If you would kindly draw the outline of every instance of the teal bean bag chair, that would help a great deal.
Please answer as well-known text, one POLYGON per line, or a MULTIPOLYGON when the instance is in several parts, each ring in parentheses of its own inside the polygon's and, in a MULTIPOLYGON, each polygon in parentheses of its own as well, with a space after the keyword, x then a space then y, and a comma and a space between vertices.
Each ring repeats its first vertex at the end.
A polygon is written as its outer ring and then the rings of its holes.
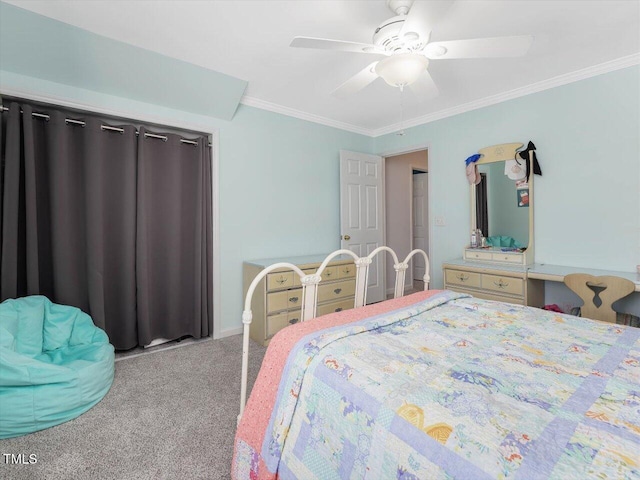
POLYGON ((77 417, 98 403, 110 389, 114 375, 114 348, 109 342, 106 333, 94 325, 91 317, 77 308, 55 304, 43 296, 32 296, 0 302, 0 439, 15 437, 57 425, 77 417))

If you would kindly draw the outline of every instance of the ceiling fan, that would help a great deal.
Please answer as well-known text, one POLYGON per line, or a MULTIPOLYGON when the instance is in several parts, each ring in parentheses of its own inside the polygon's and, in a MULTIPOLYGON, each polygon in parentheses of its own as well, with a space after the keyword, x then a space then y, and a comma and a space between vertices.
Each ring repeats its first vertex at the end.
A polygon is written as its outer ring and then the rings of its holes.
POLYGON ((432 29, 446 15, 454 0, 434 0, 424 1, 404 0, 387 0, 387 6, 397 15, 382 22, 375 30, 371 44, 309 37, 295 37, 291 43, 290 47, 324 49, 377 55, 386 57, 372 63, 345 82, 331 93, 336 96, 344 97, 362 89, 381 76, 388 84, 402 89, 408 85, 418 97, 427 98, 437 95, 438 90, 428 70, 429 60, 450 59, 516 57, 525 55, 533 41, 533 37, 529 35, 434 42, 430 42, 432 29))

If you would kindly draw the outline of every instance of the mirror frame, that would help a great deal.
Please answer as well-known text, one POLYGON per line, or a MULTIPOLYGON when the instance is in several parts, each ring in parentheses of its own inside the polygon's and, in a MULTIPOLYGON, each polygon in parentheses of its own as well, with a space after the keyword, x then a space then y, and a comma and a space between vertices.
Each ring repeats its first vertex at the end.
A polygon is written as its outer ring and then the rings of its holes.
MULTIPOLYGON (((483 156, 475 163, 478 165, 501 162, 514 159, 517 151, 521 149, 524 145, 523 143, 506 143, 483 148, 477 152, 483 156)), ((524 265, 534 263, 534 176, 532 165, 531 151, 528 160, 531 174, 528 181, 529 195, 529 238, 527 248, 522 254, 525 258, 524 265)), ((476 184, 470 185, 471 213, 471 230, 477 229, 476 208, 476 184)))

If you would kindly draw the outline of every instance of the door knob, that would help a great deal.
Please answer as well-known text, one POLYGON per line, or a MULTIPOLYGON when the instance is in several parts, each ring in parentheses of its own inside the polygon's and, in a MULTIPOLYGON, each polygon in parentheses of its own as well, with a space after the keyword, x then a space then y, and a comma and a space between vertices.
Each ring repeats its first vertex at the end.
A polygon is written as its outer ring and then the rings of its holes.
POLYGON ((351 239, 352 238, 348 235, 344 235, 343 238, 343 239, 347 241, 351 239))

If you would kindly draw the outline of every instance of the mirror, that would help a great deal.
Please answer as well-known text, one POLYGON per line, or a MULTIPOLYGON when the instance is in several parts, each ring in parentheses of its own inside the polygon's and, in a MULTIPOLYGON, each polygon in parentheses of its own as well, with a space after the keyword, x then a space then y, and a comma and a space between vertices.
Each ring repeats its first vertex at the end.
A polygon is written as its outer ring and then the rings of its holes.
POLYGON ((482 231, 482 235, 486 237, 510 237, 514 239, 514 247, 527 247, 529 242, 529 212, 528 189, 516 189, 516 182, 505 175, 505 161, 479 165, 478 169, 482 179, 481 183, 475 186, 476 193, 476 226, 482 231))
MULTIPOLYGON (((471 185, 471 230, 480 229, 484 238, 497 237, 485 253, 465 254, 465 258, 490 259, 494 261, 520 262, 520 260, 512 255, 504 255, 504 251, 519 252, 523 264, 533 263, 533 175, 526 181, 517 182, 505 174, 505 168, 512 166, 506 162, 515 158, 517 152, 525 146, 521 143, 510 143, 483 148, 477 152, 483 156, 477 161, 478 172, 483 180, 477 185, 471 185), (500 255, 491 253, 497 251, 500 255)), ((521 167, 526 169, 526 164, 521 167)), ((530 157, 527 161, 532 162, 530 157)))

